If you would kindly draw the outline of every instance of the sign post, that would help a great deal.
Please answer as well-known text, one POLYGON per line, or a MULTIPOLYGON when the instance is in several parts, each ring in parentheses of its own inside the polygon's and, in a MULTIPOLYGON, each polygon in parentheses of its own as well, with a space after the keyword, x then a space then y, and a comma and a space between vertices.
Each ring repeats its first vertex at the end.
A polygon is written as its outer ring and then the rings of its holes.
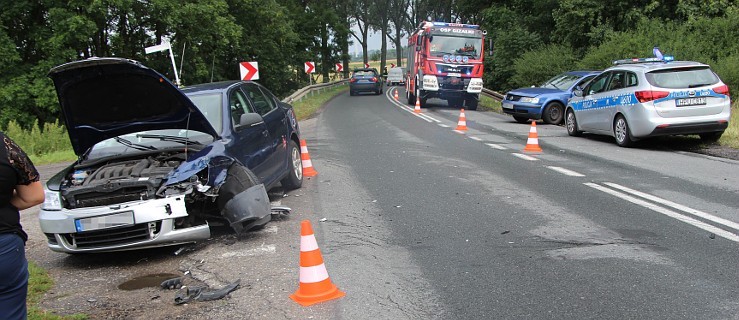
POLYGON ((163 51, 168 50, 171 59, 171 63, 172 63, 175 76, 175 83, 178 87, 181 85, 177 70, 176 64, 174 58, 172 51, 171 46, 169 42, 165 42, 163 43, 158 45, 147 47, 145 49, 145 53, 148 54, 163 51))
POLYGON ((307 62, 305 62, 305 71, 309 76, 309 85, 312 85, 312 73, 315 73, 315 63, 311 61, 307 62))

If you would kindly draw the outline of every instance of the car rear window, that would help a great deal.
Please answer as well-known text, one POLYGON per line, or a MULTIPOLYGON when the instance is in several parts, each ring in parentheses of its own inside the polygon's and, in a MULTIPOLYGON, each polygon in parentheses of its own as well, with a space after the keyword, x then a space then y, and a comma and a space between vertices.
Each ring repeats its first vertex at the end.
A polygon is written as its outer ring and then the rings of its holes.
POLYGON ((719 79, 709 67, 703 66, 698 67, 678 68, 658 70, 647 73, 646 77, 649 83, 654 86, 664 88, 678 89, 681 88, 693 88, 711 85, 718 83, 719 79))
POLYGON ((354 74, 355 77, 362 77, 366 76, 367 77, 371 77, 375 76, 375 73, 372 71, 355 71, 354 74))

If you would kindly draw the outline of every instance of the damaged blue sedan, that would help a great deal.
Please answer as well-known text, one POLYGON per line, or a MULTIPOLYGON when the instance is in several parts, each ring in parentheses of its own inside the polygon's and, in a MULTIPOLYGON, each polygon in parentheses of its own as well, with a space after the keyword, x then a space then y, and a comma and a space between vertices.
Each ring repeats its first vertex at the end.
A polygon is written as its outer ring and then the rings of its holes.
POLYGON ((79 159, 47 181, 45 188, 46 198, 39 215, 41 229, 45 233, 50 250, 69 253, 105 252, 167 246, 209 239, 211 226, 226 225, 239 232, 261 228, 270 221, 272 210, 266 190, 280 185, 285 189, 301 188, 303 178, 299 144, 299 127, 291 106, 281 102, 262 85, 245 81, 231 81, 205 84, 180 89, 159 73, 135 61, 121 58, 91 58, 54 67, 49 74, 55 85, 63 117, 73 148, 79 159))

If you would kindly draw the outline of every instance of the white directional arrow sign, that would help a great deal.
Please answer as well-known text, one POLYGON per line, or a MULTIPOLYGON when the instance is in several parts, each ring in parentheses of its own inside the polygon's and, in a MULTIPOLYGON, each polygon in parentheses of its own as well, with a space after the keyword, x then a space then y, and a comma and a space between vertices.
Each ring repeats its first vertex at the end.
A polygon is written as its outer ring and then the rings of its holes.
POLYGON ((343 70, 343 65, 341 63, 337 63, 335 64, 336 68, 336 72, 339 73, 337 72, 342 72, 343 70))
POLYGON ((305 62, 305 71, 307 74, 314 73, 315 73, 315 63, 313 62, 305 62))
POLYGON ((259 78, 258 62, 240 62, 239 66, 240 70, 241 79, 249 81, 250 80, 258 80, 259 78))

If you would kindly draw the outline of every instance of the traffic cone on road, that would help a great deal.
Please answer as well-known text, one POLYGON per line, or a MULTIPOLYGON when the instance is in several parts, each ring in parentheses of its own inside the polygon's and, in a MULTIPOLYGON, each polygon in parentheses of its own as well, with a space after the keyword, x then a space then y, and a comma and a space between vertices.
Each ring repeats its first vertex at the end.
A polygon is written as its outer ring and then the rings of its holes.
POLYGON ((419 100, 418 96, 415 104, 414 112, 417 113, 421 113, 420 98, 419 100))
POLYGON ((462 131, 467 131, 468 129, 466 125, 466 117, 464 111, 464 109, 461 109, 460 118, 459 116, 458 124, 455 130, 462 131))
POLYGON ((396 88, 394 91, 394 98, 397 102, 399 99, 398 92, 396 88))
POLYGON ((300 142, 301 156, 301 160, 303 168, 303 175, 306 177, 315 177, 318 173, 313 167, 309 154, 307 146, 306 141, 301 139, 300 142))
POLYGON ((342 297, 346 294, 341 291, 332 283, 328 274, 310 222, 304 219, 301 224, 300 259, 299 288, 289 297, 303 306, 306 306, 342 297))
POLYGON ((543 151, 540 147, 538 143, 538 136, 536 126, 536 121, 532 121, 532 124, 529 133, 526 146, 525 145, 524 152, 539 153, 543 151))

